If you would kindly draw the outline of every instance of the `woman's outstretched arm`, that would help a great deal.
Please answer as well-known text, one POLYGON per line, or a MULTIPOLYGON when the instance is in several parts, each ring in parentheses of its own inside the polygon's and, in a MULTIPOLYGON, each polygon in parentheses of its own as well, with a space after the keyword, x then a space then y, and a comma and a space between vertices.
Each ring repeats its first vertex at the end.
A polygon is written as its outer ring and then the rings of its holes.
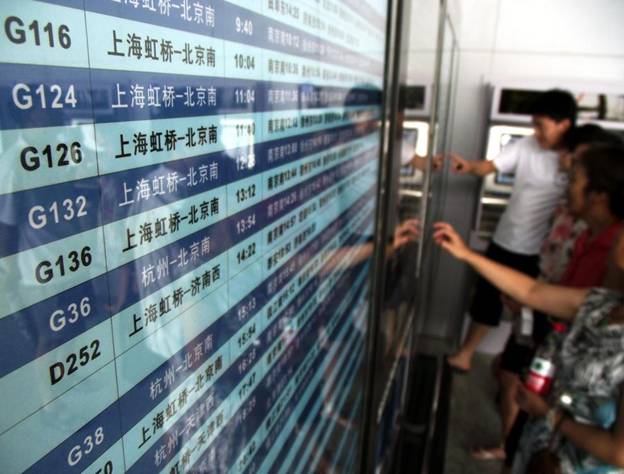
POLYGON ((513 269, 497 263, 472 250, 468 247, 450 224, 441 222, 434 224, 435 231, 434 236, 436 243, 456 258, 467 263, 500 290, 522 304, 563 319, 573 319, 586 298, 589 290, 551 285, 539 281, 513 269))

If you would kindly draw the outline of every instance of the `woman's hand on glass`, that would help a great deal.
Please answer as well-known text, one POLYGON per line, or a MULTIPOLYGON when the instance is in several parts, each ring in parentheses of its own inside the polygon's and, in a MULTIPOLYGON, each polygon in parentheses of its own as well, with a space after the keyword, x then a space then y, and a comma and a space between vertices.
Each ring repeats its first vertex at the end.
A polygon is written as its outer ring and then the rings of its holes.
POLYGON ((464 241, 450 224, 443 222, 434 223, 434 241, 445 250, 459 260, 465 260, 471 251, 465 243, 464 241))
POLYGON ((396 227, 394 233, 393 248, 396 250, 409 243, 416 242, 420 235, 420 221, 415 218, 404 221, 396 227))

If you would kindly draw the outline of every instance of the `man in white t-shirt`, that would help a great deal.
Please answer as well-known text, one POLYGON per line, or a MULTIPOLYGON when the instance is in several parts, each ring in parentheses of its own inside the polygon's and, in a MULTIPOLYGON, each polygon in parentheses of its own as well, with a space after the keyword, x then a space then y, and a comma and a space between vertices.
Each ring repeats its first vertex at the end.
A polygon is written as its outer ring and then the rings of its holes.
MULTIPOLYGON (((452 169, 459 174, 470 174, 480 177, 496 172, 516 174, 509 203, 497 226, 495 233, 486 253, 489 258, 532 276, 538 276, 538 253, 549 228, 550 220, 557 204, 565 192, 567 182, 565 174, 560 170, 558 150, 563 148, 564 135, 575 125, 577 108, 575 98, 567 91, 551 90, 543 93, 533 103, 531 109, 534 135, 522 139, 508 146, 493 160, 467 160, 456 154, 451 154, 452 169)), ((479 344, 491 328, 499 324, 502 311, 500 292, 481 277, 477 282, 470 313, 472 320, 467 336, 458 352, 447 359, 450 366, 459 371, 468 371, 471 367, 472 357, 479 344)))

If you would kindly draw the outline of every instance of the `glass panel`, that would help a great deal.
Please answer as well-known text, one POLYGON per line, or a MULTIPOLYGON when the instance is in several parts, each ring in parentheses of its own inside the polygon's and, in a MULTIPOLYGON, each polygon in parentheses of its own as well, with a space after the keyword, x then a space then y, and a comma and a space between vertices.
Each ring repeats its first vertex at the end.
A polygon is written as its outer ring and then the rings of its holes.
MULTIPOLYGON (((451 149, 453 126, 453 106, 455 79, 458 55, 456 49, 456 42, 450 21, 448 16, 444 23, 444 33, 440 67, 440 78, 438 86, 438 94, 436 132, 434 142, 434 155, 441 156, 447 156, 451 149)), ((432 173, 429 217, 431 222, 439 219, 443 210, 445 193, 448 173, 443 169, 432 173)), ((441 165, 445 168, 446 162, 441 165)))
POLYGON ((438 91, 436 112, 435 133, 433 148, 434 162, 439 163, 440 169, 434 169, 431 174, 429 201, 425 225, 422 269, 423 273, 421 290, 428 300, 422 304, 423 311, 428 317, 431 307, 430 299, 433 294, 432 287, 436 277, 440 260, 440 250, 430 237, 433 232, 432 224, 441 219, 444 209, 448 176, 449 160, 437 161, 442 157, 447 157, 451 150, 453 127, 453 113, 458 60, 457 44, 452 25, 448 16, 445 16, 443 38, 440 54, 438 91))
POLYGON ((324 1, 122 0, 1 2, 0 11, 4 27, 0 37, 0 146, 3 171, 0 181, 0 370, 0 453, 2 472, 221 472, 225 473, 357 471, 359 457, 370 266, 376 200, 384 55, 386 1, 324 1))
POLYGON ((390 223, 384 275, 384 295, 381 310, 375 369, 374 420, 377 438, 375 445, 375 468, 381 473, 391 465, 397 433, 397 424, 404 397, 406 372, 408 367, 410 332, 414 318, 414 309, 418 302, 416 275, 420 227, 419 217, 421 210, 427 151, 429 143, 429 128, 432 92, 435 74, 437 27, 439 20, 439 0, 418 0, 409 2, 409 14, 403 11, 404 25, 401 61, 402 65, 397 122, 398 130, 394 137, 393 174, 390 188, 391 202, 387 217, 390 223))

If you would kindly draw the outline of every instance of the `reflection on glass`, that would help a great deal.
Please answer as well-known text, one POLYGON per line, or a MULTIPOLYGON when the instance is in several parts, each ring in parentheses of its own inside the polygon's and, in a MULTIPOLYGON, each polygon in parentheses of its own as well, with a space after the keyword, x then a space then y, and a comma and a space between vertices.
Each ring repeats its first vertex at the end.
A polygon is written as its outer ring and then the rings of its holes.
POLYGON ((434 0, 419 0, 410 3, 411 14, 409 18, 405 45, 402 50, 410 52, 404 55, 405 71, 415 71, 415 75, 402 77, 399 92, 399 108, 395 119, 398 131, 393 136, 394 143, 393 170, 388 220, 392 223, 388 235, 388 242, 394 242, 386 252, 384 275, 384 295, 380 318, 380 332, 377 342, 379 348, 375 367, 376 379, 374 399, 376 431, 375 466, 382 471, 391 465, 397 428, 397 417, 400 412, 405 390, 406 370, 410 353, 410 335, 414 328, 414 311, 417 305, 418 289, 416 277, 425 201, 424 190, 431 145, 430 141, 433 88, 435 80, 435 58, 438 18, 440 3, 434 0), (404 240, 399 237, 405 228, 411 229, 404 240))

